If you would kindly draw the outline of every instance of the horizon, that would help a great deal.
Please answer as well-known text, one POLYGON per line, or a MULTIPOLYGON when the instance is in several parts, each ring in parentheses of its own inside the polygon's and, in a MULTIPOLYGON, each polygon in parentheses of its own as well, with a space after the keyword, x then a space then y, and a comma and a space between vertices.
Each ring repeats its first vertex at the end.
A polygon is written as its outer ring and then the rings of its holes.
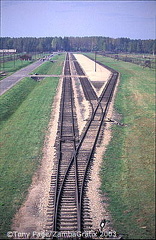
POLYGON ((137 40, 146 41, 151 40, 155 41, 156 39, 134 39, 126 37, 118 37, 114 38, 116 37, 102 36, 103 35, 99 36, 38 36, 40 37, 32 36, 27 36, 19 37, 21 36, 17 37, 12 37, 6 36, 0 37, 1 38, 38 38, 36 39, 43 38, 56 38, 54 37, 59 38, 61 37, 62 39, 65 38, 82 38, 89 37, 87 38, 92 37, 99 37, 106 38, 115 39, 119 39, 124 38, 122 39, 137 40))

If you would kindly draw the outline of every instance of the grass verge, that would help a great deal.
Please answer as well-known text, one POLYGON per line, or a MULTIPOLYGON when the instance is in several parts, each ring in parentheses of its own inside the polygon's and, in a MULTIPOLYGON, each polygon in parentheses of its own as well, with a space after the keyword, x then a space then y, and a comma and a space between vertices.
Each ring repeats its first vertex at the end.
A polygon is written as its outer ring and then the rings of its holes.
POLYGON ((0 203, 0 217, 1 221, 0 226, 0 237, 2 240, 10 229, 11 221, 14 215, 22 203, 26 195, 28 187, 30 186, 32 177, 38 166, 42 155, 42 148, 50 117, 52 103, 54 98, 58 82, 58 78, 47 78, 38 83, 29 78, 25 78, 7 92, 0 97, 0 101, 2 102, 2 109, 1 116, 2 122, 0 139, 1 137, 1 153, 0 168, 1 184, 0 188, 1 192, 0 203))
POLYGON ((64 62, 65 55, 63 54, 61 55, 57 55, 52 58, 53 61, 54 59, 54 62, 49 62, 51 61, 46 62, 42 65, 36 69, 32 72, 34 74, 35 73, 43 75, 45 74, 49 75, 52 74, 56 75, 54 74, 58 75, 56 74, 60 75, 62 74, 62 70, 64 62))
MULTIPOLYGON (((121 77, 115 102, 115 109, 122 117, 121 122, 123 122, 127 125, 126 127, 116 126, 112 126, 112 138, 104 156, 101 172, 102 187, 101 187, 103 192, 108 194, 109 200, 109 206, 114 222, 114 227, 119 233, 128 235, 127 239, 155 239, 155 196, 154 191, 155 187, 154 182, 154 173, 155 169, 154 160, 154 120, 155 108, 154 104, 155 86, 155 71, 148 69, 143 69, 139 66, 129 63, 116 61, 98 55, 97 60, 115 69, 121 73, 121 77)), ((93 57, 95 55, 89 55, 93 57)))
MULTIPOLYGON (((7 75, 8 76, 21 69, 22 68, 23 68, 33 63, 31 62, 33 61, 22 61, 18 59, 19 60, 15 60, 15 64, 14 66, 14 61, 9 61, 4 63, 4 67, 1 66, 1 71, 4 71, 7 75)), ((4 79, 6 76, 0 76, 0 80, 4 79)))

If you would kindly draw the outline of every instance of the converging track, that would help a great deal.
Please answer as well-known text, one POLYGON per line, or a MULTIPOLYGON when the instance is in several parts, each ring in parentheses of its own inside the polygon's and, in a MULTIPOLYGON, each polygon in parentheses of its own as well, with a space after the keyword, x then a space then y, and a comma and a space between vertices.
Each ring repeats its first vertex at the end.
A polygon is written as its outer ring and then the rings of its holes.
POLYGON ((83 71, 73 55, 67 54, 64 69, 64 73, 65 77, 63 79, 59 121, 58 130, 58 134, 55 146, 57 151, 57 157, 51 179, 51 185, 48 209, 48 220, 47 229, 49 230, 61 232, 74 231, 88 231, 92 229, 92 220, 90 216, 89 200, 86 195, 87 189, 87 183, 89 178, 90 168, 92 164, 97 143, 101 132, 102 126, 104 126, 104 121, 113 93, 118 77, 118 72, 117 72, 110 68, 111 76, 99 98, 98 98, 89 81, 88 78, 86 78, 83 71), (78 75, 84 76, 80 78, 85 97, 89 101, 92 108, 92 112, 81 136, 79 136, 74 99, 74 96, 72 83, 70 67, 70 58, 73 62, 78 75))

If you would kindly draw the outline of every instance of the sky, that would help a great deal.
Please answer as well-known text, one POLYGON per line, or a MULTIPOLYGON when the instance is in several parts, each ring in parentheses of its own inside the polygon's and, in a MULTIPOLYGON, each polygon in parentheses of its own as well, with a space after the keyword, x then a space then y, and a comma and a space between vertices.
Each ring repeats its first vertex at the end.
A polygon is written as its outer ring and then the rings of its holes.
POLYGON ((121 37, 126 37, 132 39, 156 39, 156 1, 104 1, 71 1, 33 0, 10 0, 12 1, 5 0, 1 0, 1 37, 50 37, 59 36, 63 37, 76 36, 100 36, 116 38, 121 37))

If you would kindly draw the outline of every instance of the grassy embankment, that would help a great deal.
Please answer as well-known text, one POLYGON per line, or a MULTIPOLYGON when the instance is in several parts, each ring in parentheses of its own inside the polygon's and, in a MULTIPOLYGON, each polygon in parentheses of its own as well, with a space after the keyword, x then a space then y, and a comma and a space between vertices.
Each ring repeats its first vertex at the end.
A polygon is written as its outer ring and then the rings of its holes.
MULTIPOLYGON (((52 104, 58 82, 58 78, 46 78, 40 82, 36 82, 30 78, 25 78, 0 97, 1 109, 1 124, 0 128, 1 134, 0 136, 1 140, 1 152, 0 169, 1 183, 0 212, 1 216, 0 217, 1 221, 0 238, 4 238, 6 236, 6 232, 10 230, 11 221, 15 213, 19 208, 24 200, 27 193, 27 190, 30 185, 33 174, 39 166, 42 155, 42 148, 50 116, 52 104)), ((51 65, 51 71, 55 74, 60 74, 62 71, 63 61, 63 56, 60 56, 60 62, 58 61, 55 65, 51 65)))
MULTIPOLYGON (((128 234, 128 239, 154 239, 155 234, 154 223, 154 212, 155 208, 154 201, 154 137, 154 120, 155 108, 154 104, 155 84, 155 74, 154 70, 144 69, 137 65, 114 60, 110 58, 106 58, 99 56, 96 58, 103 63, 117 70, 121 73, 121 77, 117 95, 115 101, 115 110, 120 114, 122 118, 120 121, 126 124, 126 127, 112 126, 112 138, 104 156, 101 172, 102 185, 101 187, 103 192, 108 194, 111 214, 114 220, 114 228, 120 233, 128 234)), ((93 53, 91 56, 94 57, 93 53)))
POLYGON ((10 75, 23 68, 29 65, 35 61, 39 58, 43 57, 44 56, 46 55, 44 54, 36 54, 38 55, 33 55, 32 57, 32 61, 23 61, 19 59, 5 62, 4 63, 0 63, 0 71, 5 72, 6 76, 0 76, 0 80, 4 79, 5 77, 10 75))
POLYGON ((15 64, 14 66, 14 61, 8 61, 4 63, 4 67, 3 68, 1 64, 1 68, 0 71, 5 72, 6 76, 0 76, 0 80, 4 79, 5 77, 10 75, 14 73, 22 68, 27 66, 33 62, 31 61, 22 61, 18 59, 19 60, 15 60, 15 64))
POLYGON ((35 74, 33 73, 41 74, 45 74, 49 75, 52 74, 56 74, 53 72, 53 68, 55 68, 57 72, 57 74, 61 74, 62 72, 62 67, 60 72, 60 66, 62 66, 62 62, 64 59, 64 54, 62 55, 57 55, 52 58, 53 61, 54 59, 54 62, 49 62, 51 61, 46 62, 37 69, 36 69, 31 73, 35 74))

